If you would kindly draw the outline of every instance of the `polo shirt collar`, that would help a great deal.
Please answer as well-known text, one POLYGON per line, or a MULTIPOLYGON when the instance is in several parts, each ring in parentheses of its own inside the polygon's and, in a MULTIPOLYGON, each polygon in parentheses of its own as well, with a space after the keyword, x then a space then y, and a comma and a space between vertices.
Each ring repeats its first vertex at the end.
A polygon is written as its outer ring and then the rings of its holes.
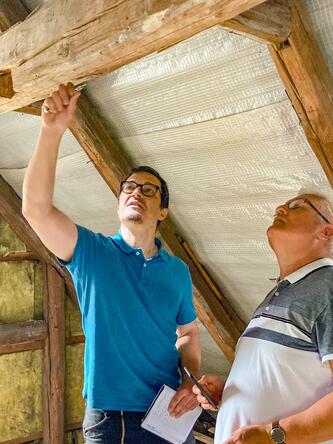
MULTIPOLYGON (((137 248, 133 248, 123 239, 121 234, 120 231, 114 236, 113 235, 113 239, 120 248, 123 251, 128 254, 131 254, 138 251, 138 250, 142 251, 141 249, 137 248)), ((155 243, 158 247, 158 251, 155 256, 152 256, 155 258, 159 256, 165 261, 167 260, 167 253, 163 247, 161 242, 159 238, 155 238, 155 243)))
POLYGON ((300 280, 306 276, 308 274, 317 269, 321 268, 325 266, 333 266, 333 259, 331 258, 323 258, 316 260, 308 264, 307 264, 294 272, 290 274, 283 279, 288 281, 292 284, 300 280))

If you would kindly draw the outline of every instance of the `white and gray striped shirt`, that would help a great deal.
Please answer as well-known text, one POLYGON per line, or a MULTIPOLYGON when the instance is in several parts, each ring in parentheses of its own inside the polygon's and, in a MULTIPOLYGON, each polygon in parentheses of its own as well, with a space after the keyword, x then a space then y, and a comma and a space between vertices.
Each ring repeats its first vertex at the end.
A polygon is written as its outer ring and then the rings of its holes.
MULTIPOLYGON (((233 364, 223 392, 221 408, 218 415, 215 436, 215 444, 221 444, 238 428, 246 425, 267 423, 289 416, 306 409, 319 399, 333 390, 333 375, 328 361, 333 359, 333 260, 328 257, 312 262, 286 277, 270 292, 256 310, 249 324, 237 344, 235 360, 233 364)), ((333 444, 333 440, 326 442, 333 444)))

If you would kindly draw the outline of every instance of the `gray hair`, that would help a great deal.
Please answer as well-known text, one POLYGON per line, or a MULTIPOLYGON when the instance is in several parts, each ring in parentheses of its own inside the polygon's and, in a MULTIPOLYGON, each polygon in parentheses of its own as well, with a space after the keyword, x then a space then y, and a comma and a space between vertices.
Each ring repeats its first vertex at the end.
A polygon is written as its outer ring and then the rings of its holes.
MULTIPOLYGON (((324 193, 323 193, 317 189, 313 188, 312 189, 306 188, 307 189, 303 188, 299 190, 298 195, 312 195, 318 197, 321 201, 323 211, 324 215, 328 217, 329 220, 333 222, 333 202, 331 197, 329 197, 324 193)), ((333 259, 333 239, 332 239, 329 246, 329 254, 333 259)))

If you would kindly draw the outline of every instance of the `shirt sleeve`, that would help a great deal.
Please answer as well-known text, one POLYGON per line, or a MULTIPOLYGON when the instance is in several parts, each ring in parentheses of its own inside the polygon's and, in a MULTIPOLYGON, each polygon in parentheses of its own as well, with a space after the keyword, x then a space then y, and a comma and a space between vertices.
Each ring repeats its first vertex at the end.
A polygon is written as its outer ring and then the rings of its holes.
POLYGON ((323 362, 333 360, 333 297, 325 307, 315 321, 313 328, 313 334, 321 357, 323 362))
POLYGON ((78 237, 71 261, 65 261, 58 258, 59 262, 67 268, 71 275, 76 289, 79 304, 81 308, 84 302, 83 300, 85 293, 84 288, 86 288, 89 279, 98 261, 102 256, 106 244, 105 240, 106 240, 105 236, 95 233, 88 229, 77 224, 78 237))
POLYGON ((180 305, 176 320, 177 325, 184 325, 189 323, 196 319, 197 317, 193 303, 193 288, 192 281, 190 273, 188 266, 184 264, 183 291, 183 296, 180 305))

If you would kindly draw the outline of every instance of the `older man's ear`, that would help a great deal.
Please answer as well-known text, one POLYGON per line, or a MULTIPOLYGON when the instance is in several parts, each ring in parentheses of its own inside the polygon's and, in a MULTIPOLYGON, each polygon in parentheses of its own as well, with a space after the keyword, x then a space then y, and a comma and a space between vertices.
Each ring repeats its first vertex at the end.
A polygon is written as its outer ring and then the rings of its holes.
POLYGON ((329 224, 325 224, 320 232, 320 238, 324 240, 329 240, 331 239, 333 243, 333 223, 329 224))

